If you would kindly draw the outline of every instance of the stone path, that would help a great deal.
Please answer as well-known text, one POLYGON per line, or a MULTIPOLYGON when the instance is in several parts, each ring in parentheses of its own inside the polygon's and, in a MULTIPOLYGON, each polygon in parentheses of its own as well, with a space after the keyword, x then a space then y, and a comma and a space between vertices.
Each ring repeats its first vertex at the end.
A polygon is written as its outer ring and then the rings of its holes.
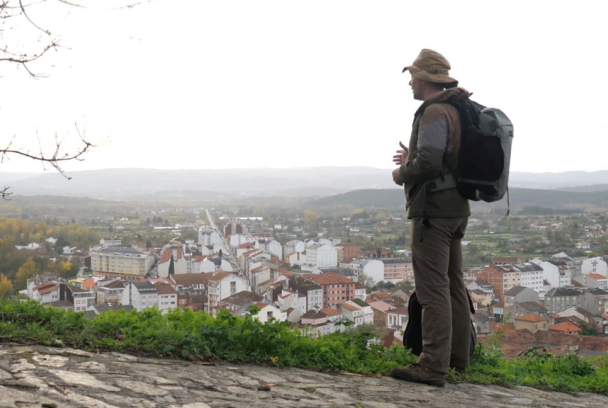
POLYGON ((140 358, 116 353, 93 354, 73 349, 9 344, 0 344, 0 408, 44 408, 77 407, 105 408, 120 407, 207 408, 338 407, 379 408, 415 407, 458 408, 554 407, 558 408, 593 407, 604 408, 608 406, 608 397, 590 394, 574 396, 522 387, 512 389, 468 384, 449 384, 442 388, 406 383, 387 377, 365 377, 354 375, 330 375, 304 370, 228 364, 215 366, 203 366, 180 360, 140 358))

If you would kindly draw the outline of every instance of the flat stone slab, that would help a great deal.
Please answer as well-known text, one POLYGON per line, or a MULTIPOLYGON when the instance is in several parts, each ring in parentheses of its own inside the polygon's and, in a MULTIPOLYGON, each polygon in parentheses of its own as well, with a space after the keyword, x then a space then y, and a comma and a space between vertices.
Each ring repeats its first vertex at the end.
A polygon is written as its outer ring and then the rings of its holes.
POLYGON ((589 394, 571 395, 522 387, 506 388, 468 384, 448 384, 443 388, 408 383, 387 377, 327 374, 292 368, 277 368, 229 363, 212 366, 203 366, 180 360, 143 358, 117 353, 98 354, 38 346, 25 346, 13 344, 0 344, 0 408, 57 408, 61 407, 96 408, 157 408, 220 408, 325 407, 394 408, 427 406, 437 408, 506 408, 579 407, 608 408, 608 397, 589 394))

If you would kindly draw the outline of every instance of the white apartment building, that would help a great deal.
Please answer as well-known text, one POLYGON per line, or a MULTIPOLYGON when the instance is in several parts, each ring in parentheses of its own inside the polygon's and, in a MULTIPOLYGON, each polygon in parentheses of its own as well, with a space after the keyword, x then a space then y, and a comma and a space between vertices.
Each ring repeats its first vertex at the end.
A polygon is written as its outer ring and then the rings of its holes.
POLYGON ((158 304, 158 293, 155 287, 151 282, 147 281, 142 282, 138 281, 134 282, 128 282, 128 283, 123 293, 122 305, 130 305, 138 311, 153 307, 158 304))
POLYGON ((542 292, 544 287, 543 283, 543 279, 544 271, 542 267, 534 263, 529 262, 522 264, 513 264, 514 269, 518 270, 520 273, 520 286, 526 287, 531 289, 537 292, 542 292))
POLYGON ((306 250, 306 246, 304 242, 302 241, 297 240, 293 240, 286 243, 284 249, 284 253, 285 255, 290 254, 296 252, 301 253, 305 251, 306 250))
POLYGON ((281 294, 278 297, 277 302, 280 306, 281 312, 291 308, 297 309, 301 315, 305 314, 307 311, 307 300, 306 295, 301 294, 295 291, 288 289, 283 289, 281 294))
POLYGON ((154 286, 158 294, 158 307, 161 312, 165 313, 169 310, 177 307, 177 292, 173 289, 171 285, 162 282, 158 282, 154 284, 154 286))
POLYGON ((361 283, 357 283, 355 286, 355 297, 360 300, 365 301, 367 297, 367 289, 361 283))
POLYGON ((357 260, 354 260, 347 264, 340 264, 353 270, 356 274, 358 278, 358 281, 361 281, 359 275, 360 273, 364 273, 368 277, 374 280, 375 283, 385 280, 385 266, 383 262, 379 260, 361 259, 357 260))
POLYGON ((337 267, 338 263, 338 256, 337 249, 331 245, 327 244, 324 245, 320 244, 313 244, 308 246, 306 250, 306 257, 307 263, 320 268, 326 268, 337 267))
POLYGON ((295 278, 289 280, 289 290, 296 293, 298 301, 305 300, 305 305, 302 314, 303 314, 312 309, 319 309, 323 308, 323 290, 321 286, 311 281, 295 277, 295 278))
POLYGON ((604 277, 608 276, 608 265, 606 261, 601 257, 593 257, 595 258, 590 258, 583 261, 581 267, 581 274, 596 274, 603 275, 604 277))
POLYGON ((571 285, 571 273, 569 269, 565 267, 561 267, 551 262, 544 261, 536 259, 529 262, 534 263, 543 268, 543 279, 547 281, 551 286, 551 288, 555 288, 569 286, 571 285))
POLYGON ((66 295, 67 300, 73 302, 73 312, 85 312, 89 306, 93 305, 95 300, 95 294, 93 291, 89 291, 82 289, 70 286, 68 286, 67 289, 68 293, 66 295))
POLYGON ((220 272, 208 279, 208 285, 209 313, 215 315, 220 301, 226 298, 234 295, 242 291, 250 291, 250 287, 247 283, 246 279, 234 272, 220 272))
MULTIPOLYGON (((339 312, 348 320, 354 324, 354 326, 358 326, 364 322, 362 307, 357 304, 353 302, 348 301, 343 301, 330 306, 339 312)), ((373 319, 373 311, 372 313, 372 321, 373 319)))
POLYGON ((273 240, 268 243, 267 242, 266 248, 270 253, 278 257, 280 259, 278 260, 283 260, 283 247, 280 242, 276 241, 277 240, 273 240))
POLYGON ((216 231, 208 227, 201 227, 198 232, 198 243, 205 247, 209 246, 218 245, 222 245, 222 240, 220 234, 216 231))
POLYGON ((149 253, 145 253, 130 247, 109 247, 95 250, 90 252, 91 260, 91 267, 94 275, 104 275, 108 277, 120 277, 126 280, 135 279, 146 275, 154 263, 154 256, 149 253))
POLYGON ((122 280, 117 279, 115 280, 100 281, 95 285, 97 286, 96 293, 96 303, 100 304, 117 305, 122 304, 122 295, 125 289, 125 285, 122 280))
POLYGON ((357 298, 356 298, 346 302, 352 305, 355 305, 361 308, 362 324, 373 324, 374 317, 374 313, 372 308, 368 303, 357 298))
POLYGON ((298 252, 293 252, 285 255, 285 262, 292 266, 296 265, 300 266, 306 263, 307 263, 307 261, 306 254, 298 252))

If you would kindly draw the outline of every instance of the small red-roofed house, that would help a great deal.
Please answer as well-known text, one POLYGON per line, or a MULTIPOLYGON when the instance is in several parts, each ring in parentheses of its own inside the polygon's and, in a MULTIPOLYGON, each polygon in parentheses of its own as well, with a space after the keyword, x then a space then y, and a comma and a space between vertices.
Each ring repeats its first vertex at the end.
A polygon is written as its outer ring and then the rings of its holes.
POLYGON ((526 329, 533 333, 539 330, 548 330, 550 320, 548 318, 538 315, 530 313, 526 315, 515 318, 515 330, 526 329))
POLYGON ((327 316, 329 321, 333 321, 341 319, 344 316, 339 311, 333 308, 329 307, 319 310, 322 312, 327 316))
POLYGON ((362 308, 359 306, 350 302, 345 301, 341 301, 331 306, 333 308, 340 312, 346 319, 352 322, 357 326, 363 323, 363 317, 362 308))
POLYGON ((371 308, 372 308, 373 312, 373 323, 379 326, 388 327, 388 311, 395 308, 395 307, 385 302, 381 301, 373 301, 368 303, 371 308))
POLYGON ((48 282, 36 286, 32 289, 33 295, 33 300, 38 300, 43 303, 49 303, 54 302, 60 300, 60 284, 53 282, 48 282))
POLYGON ((580 334, 583 330, 582 328, 569 321, 565 321, 551 326, 549 328, 550 331, 568 334, 580 334))
POLYGON ((301 323, 307 325, 319 325, 324 324, 328 322, 328 317, 323 311, 310 310, 301 316, 301 323))

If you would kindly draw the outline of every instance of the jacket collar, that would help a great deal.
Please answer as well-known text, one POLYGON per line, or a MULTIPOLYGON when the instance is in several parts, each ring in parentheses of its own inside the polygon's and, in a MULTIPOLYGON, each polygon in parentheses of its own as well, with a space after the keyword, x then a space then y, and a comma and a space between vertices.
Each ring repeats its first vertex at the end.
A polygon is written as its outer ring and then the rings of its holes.
POLYGON ((423 113, 426 108, 430 105, 434 103, 440 103, 447 102, 453 100, 463 100, 468 98, 471 95, 466 89, 459 87, 444 90, 433 95, 422 104, 415 113, 415 117, 423 113))

